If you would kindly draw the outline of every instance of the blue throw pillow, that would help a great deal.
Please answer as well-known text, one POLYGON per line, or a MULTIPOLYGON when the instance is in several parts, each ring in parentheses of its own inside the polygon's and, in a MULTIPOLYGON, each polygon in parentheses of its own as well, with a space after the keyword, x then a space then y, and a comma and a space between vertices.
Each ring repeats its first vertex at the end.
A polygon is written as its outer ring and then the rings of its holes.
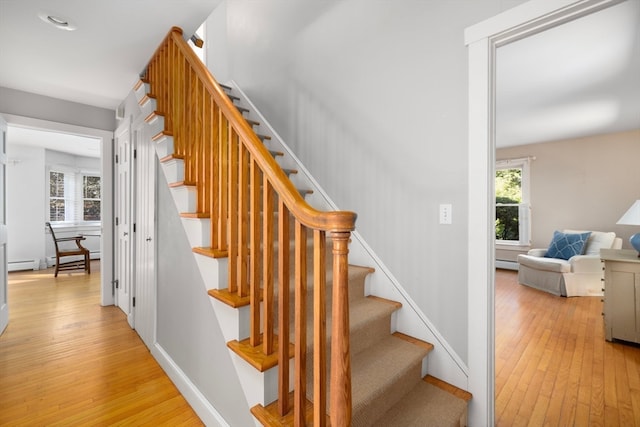
POLYGON ((591 234, 591 232, 579 233, 563 233, 555 230, 553 238, 545 255, 545 257, 552 258, 557 258, 567 260, 573 256, 583 254, 587 241, 591 234))

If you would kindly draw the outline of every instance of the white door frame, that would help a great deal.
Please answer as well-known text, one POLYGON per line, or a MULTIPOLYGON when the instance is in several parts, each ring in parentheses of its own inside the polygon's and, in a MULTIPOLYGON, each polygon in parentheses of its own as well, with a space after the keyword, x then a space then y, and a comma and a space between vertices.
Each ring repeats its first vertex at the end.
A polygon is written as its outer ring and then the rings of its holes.
POLYGON ((469 390, 474 396, 469 408, 469 426, 495 425, 494 312, 495 279, 494 188, 495 164, 495 108, 496 48, 619 3, 624 0, 532 0, 492 18, 465 29, 465 43, 468 47, 469 69, 469 135, 468 139, 469 161, 468 201, 469 205, 468 228, 468 348, 473 357, 469 356, 469 390))
POLYGON ((10 114, 4 114, 0 112, 10 126, 12 125, 41 130, 52 131, 100 139, 101 155, 101 189, 102 193, 101 206, 101 282, 101 292, 100 305, 105 306, 114 304, 114 296, 112 291, 113 271, 113 171, 112 167, 113 149, 113 132, 99 129, 92 128, 10 114))
POLYGON ((1 114, 0 117, 0 336, 4 331, 8 325, 9 317, 8 288, 8 264, 7 245, 8 237, 6 219, 6 181, 7 175, 6 170, 7 162, 6 149, 7 145, 6 143, 7 123, 1 114))

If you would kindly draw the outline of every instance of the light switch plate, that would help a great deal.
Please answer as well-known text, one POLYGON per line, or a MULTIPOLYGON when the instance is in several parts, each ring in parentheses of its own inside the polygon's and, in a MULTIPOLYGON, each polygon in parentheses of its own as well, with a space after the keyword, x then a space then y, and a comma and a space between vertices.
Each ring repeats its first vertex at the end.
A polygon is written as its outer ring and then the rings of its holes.
POLYGON ((439 213, 440 211, 439 219, 440 217, 439 223, 442 224, 452 224, 452 205, 450 204, 440 204, 440 208, 439 213))

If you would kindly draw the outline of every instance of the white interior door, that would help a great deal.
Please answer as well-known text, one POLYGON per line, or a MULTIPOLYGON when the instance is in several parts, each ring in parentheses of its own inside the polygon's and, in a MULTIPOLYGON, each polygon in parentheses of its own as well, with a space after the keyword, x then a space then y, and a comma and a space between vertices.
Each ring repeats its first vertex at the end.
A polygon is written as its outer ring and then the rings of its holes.
POLYGON ((115 297, 116 304, 127 315, 130 326, 134 327, 131 306, 132 295, 131 290, 131 274, 133 261, 131 239, 131 157, 132 149, 130 127, 130 123, 127 119, 116 131, 115 137, 116 161, 115 167, 116 173, 116 186, 117 190, 115 199, 116 221, 116 255, 115 282, 116 286, 115 297))
POLYGON ((135 131, 136 153, 134 161, 135 179, 136 183, 135 188, 135 260, 134 286, 135 306, 133 310, 135 314, 135 328, 142 339, 150 349, 155 342, 156 299, 155 254, 155 226, 156 222, 155 207, 155 191, 156 157, 155 150, 147 124, 143 122, 135 131))
POLYGON ((5 330, 8 324, 9 317, 7 280, 7 237, 6 214, 6 166, 7 162, 6 151, 6 141, 7 123, 0 115, 0 334, 5 330))

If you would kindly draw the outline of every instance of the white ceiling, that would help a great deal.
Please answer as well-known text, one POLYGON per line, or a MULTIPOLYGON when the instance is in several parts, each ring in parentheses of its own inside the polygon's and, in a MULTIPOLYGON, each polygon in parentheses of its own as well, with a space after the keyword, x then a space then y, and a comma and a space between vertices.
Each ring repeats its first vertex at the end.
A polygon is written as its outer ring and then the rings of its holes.
POLYGON ((80 156, 99 158, 101 155, 100 139, 68 134, 20 127, 8 125, 7 138, 8 143, 7 150, 8 157, 11 159, 12 155, 12 145, 22 145, 40 147, 51 150, 64 152, 80 156))
POLYGON ((155 50, 172 26, 181 27, 186 35, 192 35, 222 0, 117 0, 99 1, 77 0, 0 0, 0 86, 111 109, 115 109, 126 96, 155 50), (60 30, 42 20, 40 14, 51 15, 66 19, 78 28, 74 31, 60 30))
MULTIPOLYGON (((640 128, 640 0, 627 0, 621 4, 498 49, 497 144, 501 146, 539 142, 640 128)), ((0 0, 0 86, 106 108, 114 109, 127 95, 147 61, 171 26, 179 26, 190 35, 222 0, 118 0, 100 1, 74 0, 0 0), (76 31, 62 31, 44 22, 38 15, 43 13, 62 17, 78 27, 76 31)), ((24 136, 26 130, 14 131, 24 136)))
MULTIPOLYGON (((76 0, 0 0, 0 86, 115 110, 121 101, 125 99, 144 67, 163 38, 173 25, 183 29, 185 35, 193 34, 222 0, 118 0, 98 1, 76 0), (51 15, 65 19, 78 28, 74 31, 61 30, 43 21, 39 15, 51 15)), ((99 141, 91 138, 9 126, 8 139, 9 144, 24 144, 91 157, 100 157, 99 141)))
POLYGON ((551 141, 635 129, 640 129, 640 0, 628 0, 609 8, 499 48, 497 52, 496 143, 498 147, 551 141))

